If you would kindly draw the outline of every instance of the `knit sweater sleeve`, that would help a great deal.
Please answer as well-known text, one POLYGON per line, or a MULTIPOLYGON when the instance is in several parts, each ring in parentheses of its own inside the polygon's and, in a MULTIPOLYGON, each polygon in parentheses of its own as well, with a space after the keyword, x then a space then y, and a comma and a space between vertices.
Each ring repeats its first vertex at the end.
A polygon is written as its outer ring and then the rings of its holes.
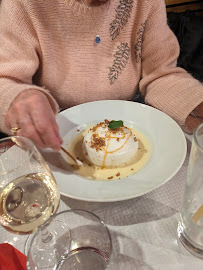
POLYGON ((4 0, 0 6, 0 97, 0 130, 6 133, 9 133, 5 125, 5 116, 12 102, 18 94, 25 90, 34 89, 41 91, 46 95, 55 113, 58 111, 58 105, 54 99, 46 89, 32 84, 33 77, 39 67, 40 46, 35 31, 23 5, 22 1, 4 0))
POLYGON ((153 0, 153 4, 151 11, 147 20, 143 39, 142 54, 142 78, 140 82, 140 91, 145 97, 145 102, 161 110, 169 115, 181 125, 184 125, 186 118, 193 110, 197 106, 203 101, 203 85, 184 70, 176 66, 179 53, 179 47, 177 39, 170 29, 167 24, 167 20, 165 4, 164 0, 153 0))

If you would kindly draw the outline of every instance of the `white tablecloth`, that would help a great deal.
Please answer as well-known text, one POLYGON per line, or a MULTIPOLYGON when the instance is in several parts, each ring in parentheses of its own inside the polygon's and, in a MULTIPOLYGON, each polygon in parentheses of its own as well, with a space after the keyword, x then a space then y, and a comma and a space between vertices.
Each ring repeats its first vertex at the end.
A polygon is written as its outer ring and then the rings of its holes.
MULTIPOLYGON (((75 200, 62 196, 60 206, 58 212, 64 210, 72 208, 77 208, 88 210, 93 212, 101 218, 107 225, 111 233, 113 245, 113 254, 109 270, 161 270, 203 270, 203 260, 197 258, 190 254, 181 244, 177 236, 177 225, 186 176, 190 148, 190 144, 188 141, 188 153, 185 162, 177 174, 168 182, 159 188, 143 196, 133 199, 125 201, 108 203, 93 203, 75 200)), ((24 252, 24 247, 27 236, 21 236, 9 233, 0 226, 0 243, 7 242, 14 246, 22 252, 24 252)))

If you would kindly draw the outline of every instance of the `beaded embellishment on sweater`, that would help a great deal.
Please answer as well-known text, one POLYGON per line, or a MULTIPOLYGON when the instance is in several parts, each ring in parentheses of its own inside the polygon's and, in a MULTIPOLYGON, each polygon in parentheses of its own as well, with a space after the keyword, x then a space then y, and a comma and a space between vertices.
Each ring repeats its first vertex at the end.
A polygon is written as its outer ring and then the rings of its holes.
POLYGON ((120 31, 126 24, 127 23, 129 18, 132 11, 133 5, 133 0, 120 0, 120 4, 117 7, 115 11, 116 11, 116 15, 114 20, 113 21, 110 25, 110 35, 112 39, 113 40, 119 35, 120 31))
POLYGON ((134 47, 134 51, 135 55, 136 63, 139 63, 141 58, 142 41, 143 39, 144 31, 146 23, 145 21, 144 23, 142 23, 140 28, 136 35, 137 39, 136 38, 136 43, 134 47))
POLYGON ((123 70, 125 68, 129 58, 130 49, 128 45, 128 43, 122 43, 117 47, 118 49, 114 55, 114 62, 112 66, 112 67, 108 68, 110 69, 109 76, 110 84, 112 85, 118 77, 118 76, 123 70))

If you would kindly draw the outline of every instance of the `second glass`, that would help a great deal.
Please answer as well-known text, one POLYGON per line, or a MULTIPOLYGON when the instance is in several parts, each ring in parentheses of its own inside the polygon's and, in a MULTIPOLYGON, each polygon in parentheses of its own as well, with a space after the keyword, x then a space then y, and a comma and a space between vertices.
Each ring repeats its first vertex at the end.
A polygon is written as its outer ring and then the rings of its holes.
POLYGON ((100 218, 94 214, 88 211, 77 209, 71 209, 54 215, 40 227, 38 229, 34 234, 29 236, 28 239, 25 250, 25 254, 27 255, 27 266, 28 270, 43 270, 41 269, 51 270, 55 269, 59 270, 104 270, 108 268, 112 250, 112 246, 111 237, 108 228, 100 218))
POLYGON ((185 188, 180 216, 180 220, 178 226, 178 235, 181 242, 187 250, 196 256, 203 259, 203 124, 201 124, 194 132, 190 157, 185 188))
POLYGON ((24 137, 15 136, 0 140, 0 222, 3 227, 11 232, 14 232, 20 234, 24 234, 31 233, 42 224, 54 213, 55 213, 59 205, 60 195, 56 182, 47 164, 31 140, 24 137))

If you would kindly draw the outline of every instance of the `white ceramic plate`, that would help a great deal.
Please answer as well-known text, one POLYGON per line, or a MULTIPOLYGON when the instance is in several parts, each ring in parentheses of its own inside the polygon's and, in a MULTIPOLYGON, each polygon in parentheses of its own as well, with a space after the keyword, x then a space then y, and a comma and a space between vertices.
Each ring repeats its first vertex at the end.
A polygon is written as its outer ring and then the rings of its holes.
POLYGON ((87 179, 67 171, 61 161, 61 153, 57 154, 52 152, 46 154, 46 158, 56 179, 62 194, 69 197, 82 200, 103 202, 112 201, 119 201, 137 197, 151 191, 165 183, 175 175, 183 164, 186 154, 186 140, 182 131, 175 121, 165 114, 149 106, 129 101, 107 100, 109 101, 99 101, 82 104, 63 111, 57 116, 57 120, 62 138, 67 142, 68 138, 71 138, 77 129, 85 127, 87 124, 99 122, 105 119, 112 120, 123 120, 125 125, 131 126, 144 134, 150 143, 151 151, 151 155, 149 160, 145 166, 136 173, 127 178, 111 181, 99 181, 87 179))

